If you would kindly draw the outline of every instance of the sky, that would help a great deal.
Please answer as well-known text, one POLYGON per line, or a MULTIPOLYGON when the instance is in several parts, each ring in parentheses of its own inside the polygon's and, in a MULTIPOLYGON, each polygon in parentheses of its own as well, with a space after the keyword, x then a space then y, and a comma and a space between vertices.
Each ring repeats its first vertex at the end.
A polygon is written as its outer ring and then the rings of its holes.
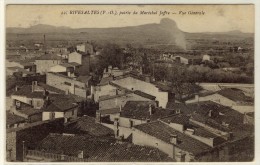
POLYGON ((73 28, 93 28, 116 27, 134 26, 151 23, 159 23, 162 18, 169 18, 175 21, 181 30, 187 32, 222 32, 226 31, 239 30, 243 32, 254 32, 254 19, 254 5, 8 5, 6 8, 6 27, 28 27, 39 24, 45 24, 57 26, 67 26, 73 28), (101 12, 105 11, 105 14, 70 14, 70 12, 75 10, 84 12, 96 10, 101 12), (119 15, 109 14, 111 11, 120 13, 126 11, 131 12, 131 15, 119 15), (158 13, 149 15, 140 15, 141 10, 146 12, 153 11, 158 13), (164 12, 168 12, 171 14, 164 15, 160 15, 160 11, 164 12), (189 14, 189 12, 205 13, 203 14, 189 14), (139 14, 132 15, 135 10, 139 14), (62 12, 67 12, 67 14, 62 14, 62 12))

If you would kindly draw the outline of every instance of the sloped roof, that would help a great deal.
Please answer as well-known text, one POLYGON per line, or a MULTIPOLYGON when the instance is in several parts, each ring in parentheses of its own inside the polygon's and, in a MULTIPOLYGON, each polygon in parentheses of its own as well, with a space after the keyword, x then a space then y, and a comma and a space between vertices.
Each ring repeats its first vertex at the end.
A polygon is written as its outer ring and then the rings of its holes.
MULTIPOLYGON (((13 94, 12 92, 12 95, 16 95, 23 96, 30 98, 42 98, 44 97, 43 92, 44 91, 36 91, 32 92, 32 85, 25 85, 21 87, 20 88, 19 90, 14 92, 13 94)), ((59 91, 53 88, 52 88, 49 86, 41 84, 41 85, 45 86, 42 88, 46 88, 48 90, 53 91, 51 90, 57 91, 59 91)), ((58 94, 50 94, 50 96, 54 96, 58 94)))
POLYGON ((145 98, 147 98, 151 100, 155 100, 156 97, 152 95, 146 93, 139 90, 134 91, 134 94, 136 94, 145 98))
POLYGON ((39 82, 38 85, 47 90, 48 91, 55 92, 61 94, 65 94, 65 91, 59 89, 49 85, 39 82))
POLYGON ((26 119, 22 117, 16 115, 9 112, 6 112, 6 124, 9 125, 20 123, 22 123, 26 121, 26 119))
POLYGON ((90 81, 92 77, 93 76, 89 76, 88 75, 84 76, 80 76, 76 78, 76 80, 81 82, 86 83, 90 81))
POLYGON ((71 124, 69 124, 66 128, 66 130, 74 132, 86 133, 93 136, 100 136, 113 135, 114 133, 115 132, 111 129, 106 127, 99 123, 96 123, 95 118, 88 116, 84 116, 82 117, 71 124))
POLYGON ((72 97, 71 97, 68 95, 58 95, 56 96, 49 99, 51 99, 51 103, 47 107, 43 109, 46 112, 64 112, 73 108, 75 108, 79 105, 75 103, 78 102, 72 97))
POLYGON ((120 112, 120 108, 119 107, 115 108, 107 109, 98 110, 96 111, 103 115, 104 114, 110 114, 119 113, 120 112))
POLYGON ((125 94, 111 95, 113 96, 109 95, 104 95, 99 97, 99 101, 102 101, 116 98, 122 97, 127 95, 128 94, 130 93, 123 93, 125 94))
POLYGON ((205 101, 203 102, 188 104, 187 105, 188 108, 194 112, 190 115, 192 115, 192 119, 201 122, 205 123, 210 126, 217 129, 224 131, 232 131, 234 135, 234 139, 240 139, 249 135, 253 133, 253 127, 245 124, 243 124, 243 121, 244 115, 230 108, 216 103, 211 101, 205 101), (227 127, 222 124, 223 122, 229 125, 227 127), (212 113, 210 118, 209 113, 210 109, 212 113))
POLYGON ((18 110, 20 113, 30 116, 37 114, 42 113, 42 110, 36 109, 35 109, 30 105, 23 103, 21 103, 21 105, 20 110, 18 110))
POLYGON ((19 63, 23 66, 35 66, 35 64, 31 62, 30 62, 23 61, 19 63))
POLYGON ((39 150, 43 150, 46 152, 52 153, 63 154, 71 156, 77 156, 79 151, 83 151, 84 158, 91 162, 102 162, 137 161, 149 162, 160 161, 173 161, 173 159, 167 157, 168 156, 157 149, 149 147, 134 145, 135 144, 126 143, 120 144, 116 143, 114 139, 102 139, 97 137, 85 136, 87 135, 81 136, 77 135, 73 136, 53 135, 49 135, 38 144, 37 149, 39 150))
POLYGON ((189 122, 189 118, 191 117, 186 115, 180 114, 176 114, 178 115, 174 115, 172 116, 166 117, 162 119, 161 120, 167 123, 171 123, 184 124, 188 124, 189 122))
POLYGON ((64 59, 60 56, 58 56, 54 54, 45 54, 41 56, 36 58, 36 60, 61 60, 64 59))
POLYGON ((167 109, 157 108, 154 107, 155 102, 145 101, 127 101, 127 102, 123 108, 120 116, 128 118, 143 120, 149 119, 152 120, 157 120, 157 119, 171 115, 175 113, 175 111, 167 109), (149 105, 152 104, 152 115, 150 115, 149 109, 149 105))
POLYGON ((209 146, 205 144, 182 133, 181 133, 167 125, 159 121, 154 121, 156 122, 151 122, 135 126, 134 127, 139 130, 154 137, 163 141, 169 144, 171 144, 170 139, 172 135, 177 135, 178 139, 179 139, 179 143, 174 146, 176 146, 181 149, 192 153, 195 155, 196 155, 212 150, 212 147, 209 146))
POLYGON ((109 76, 110 77, 103 77, 98 85, 105 85, 109 84, 110 81, 113 81, 113 77, 109 76))
POLYGON ((73 67, 73 66, 68 63, 63 63, 58 65, 68 68, 73 67))
POLYGON ((237 89, 233 88, 225 88, 223 89, 219 91, 218 90, 218 94, 219 94, 230 99, 231 100, 232 100, 236 102, 252 102, 252 104, 254 100, 252 99, 254 98, 249 97, 244 94, 242 90, 237 89))
POLYGON ((160 120, 162 121, 169 124, 171 123, 175 123, 185 125, 186 128, 189 128, 194 130, 194 135, 195 135, 207 138, 215 138, 219 136, 215 134, 214 134, 209 131, 208 131, 202 127, 193 123, 190 123, 189 120, 191 116, 190 115, 182 114, 178 114, 174 115, 171 116, 167 117, 166 117, 160 120))
POLYGON ((69 62, 71 63, 67 63, 70 64, 72 66, 80 66, 81 64, 74 62, 69 62))

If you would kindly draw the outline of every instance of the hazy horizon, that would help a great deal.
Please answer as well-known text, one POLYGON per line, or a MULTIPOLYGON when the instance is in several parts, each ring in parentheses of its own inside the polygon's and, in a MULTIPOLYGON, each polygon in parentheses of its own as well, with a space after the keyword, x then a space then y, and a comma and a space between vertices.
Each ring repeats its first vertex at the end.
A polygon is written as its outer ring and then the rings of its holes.
POLYGON ((143 25, 147 24, 160 23, 160 20, 164 18, 168 18, 175 21, 179 29, 185 32, 193 33, 206 32, 221 32, 236 31, 238 30, 245 33, 254 33, 254 5, 8 5, 6 8, 6 27, 9 28, 16 27, 27 28, 39 24, 44 24, 59 27, 69 27, 73 29, 86 28, 109 28, 126 27, 143 25), (76 10, 81 11, 96 10, 109 12, 110 11, 131 11, 129 12, 138 11, 136 12, 145 11, 169 11, 176 14, 160 16, 159 15, 125 15, 117 16, 109 14, 102 15, 80 14, 72 14, 62 15, 62 11, 74 11, 76 10), (185 15, 179 14, 180 11, 189 12, 189 11, 200 12, 204 11, 204 15, 191 15, 187 14, 185 15))
MULTIPOLYGON (((132 25, 127 26, 109 27, 83 27, 75 28, 68 26, 58 26, 46 24, 39 23, 39 24, 32 25, 29 27, 5 27, 8 28, 22 28, 27 29, 37 26, 41 25, 46 26, 50 26, 58 28, 68 28, 73 30, 80 29, 102 29, 117 28, 136 27, 134 26, 150 25, 148 24, 134 25, 130 26, 132 25)), ((190 32, 184 31, 182 32, 193 33, 221 33, 230 32, 234 32, 238 31, 236 32, 247 33, 255 33, 253 32, 242 32, 244 31, 233 29, 235 30, 224 31, 218 32, 220 31, 216 32, 212 31, 196 32, 190 32)), ((156 23, 149 23, 152 24, 158 24, 156 23)), ((180 30, 182 30, 181 28, 180 30)))

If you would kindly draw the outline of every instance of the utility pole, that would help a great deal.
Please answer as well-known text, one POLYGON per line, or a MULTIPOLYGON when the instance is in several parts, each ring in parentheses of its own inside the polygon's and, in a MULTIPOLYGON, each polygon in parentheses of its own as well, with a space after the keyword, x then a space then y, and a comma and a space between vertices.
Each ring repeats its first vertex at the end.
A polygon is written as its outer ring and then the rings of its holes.
POLYGON ((44 54, 47 54, 46 47, 46 38, 44 33, 44 54))

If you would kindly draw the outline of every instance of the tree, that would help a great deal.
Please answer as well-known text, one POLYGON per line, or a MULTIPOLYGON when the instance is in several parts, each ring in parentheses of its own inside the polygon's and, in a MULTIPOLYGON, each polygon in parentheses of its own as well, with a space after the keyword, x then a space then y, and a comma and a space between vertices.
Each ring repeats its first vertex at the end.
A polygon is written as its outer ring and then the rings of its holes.
POLYGON ((122 68, 123 67, 124 57, 122 49, 116 44, 109 43, 104 46, 104 47, 101 54, 101 62, 102 68, 105 68, 111 65, 114 67, 122 68))
POLYGON ((189 97, 197 91, 197 89, 195 89, 195 81, 190 81, 189 78, 189 73, 187 70, 186 66, 176 65, 173 67, 169 68, 167 73, 168 73, 167 77, 169 82, 170 82, 170 85, 176 93, 176 97, 182 102, 185 97, 189 97))

